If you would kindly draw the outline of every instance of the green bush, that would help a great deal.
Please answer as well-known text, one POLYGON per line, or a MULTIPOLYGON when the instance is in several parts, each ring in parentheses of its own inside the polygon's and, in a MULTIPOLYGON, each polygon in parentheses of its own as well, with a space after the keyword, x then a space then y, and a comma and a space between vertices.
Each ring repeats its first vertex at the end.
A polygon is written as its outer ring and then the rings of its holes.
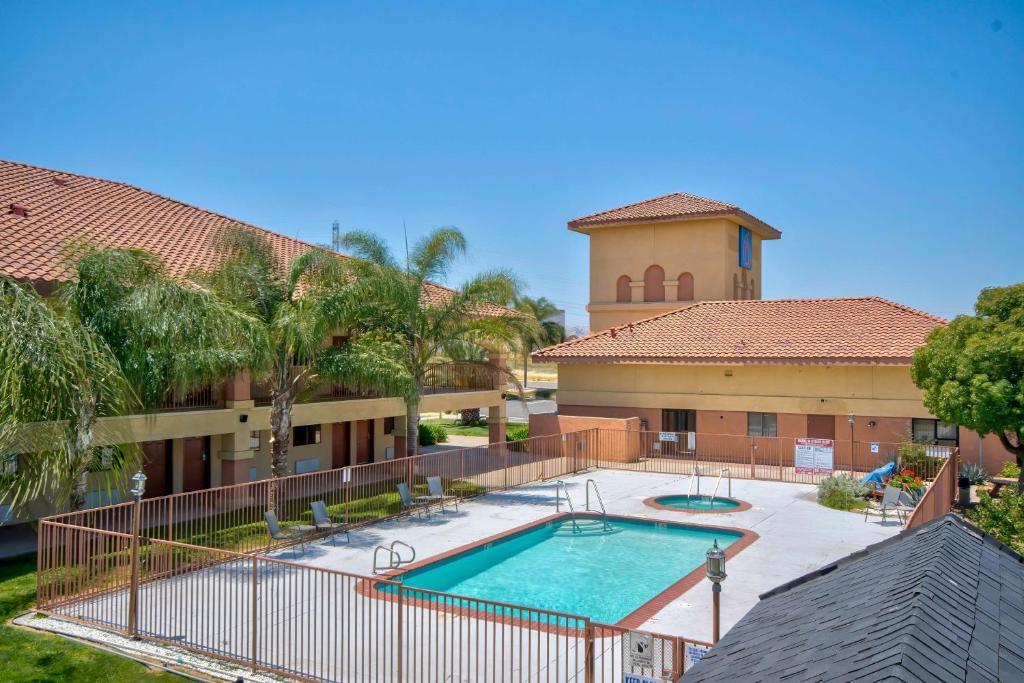
POLYGON ((540 388, 535 390, 535 398, 540 399, 553 399, 556 395, 556 389, 540 388))
POLYGON ((862 509, 868 505, 865 498, 870 490, 868 486, 864 485, 860 481, 845 474, 839 474, 822 480, 818 488, 818 502, 827 507, 840 510, 851 510, 862 509))
POLYGON ((506 429, 506 441, 509 442, 523 441, 529 438, 529 429, 528 425, 514 424, 516 425, 508 425, 506 429))
POLYGON ((1020 476, 1020 468, 1015 461, 1007 461, 997 476, 1004 478, 1018 479, 1020 476))
POLYGON ((423 447, 428 446, 432 446, 436 444, 437 440, 435 431, 431 425, 420 423, 418 426, 418 438, 419 446, 423 447))
POLYGON ((947 458, 927 455, 927 444, 907 442, 899 445, 896 456, 890 459, 896 465, 894 472, 900 472, 907 468, 924 479, 933 479, 945 462, 947 458))
POLYGON ((998 498, 993 498, 986 492, 980 492, 980 503, 967 513, 967 517, 978 526, 1018 552, 1024 552, 1024 497, 1015 486, 1004 486, 1000 491, 998 498))

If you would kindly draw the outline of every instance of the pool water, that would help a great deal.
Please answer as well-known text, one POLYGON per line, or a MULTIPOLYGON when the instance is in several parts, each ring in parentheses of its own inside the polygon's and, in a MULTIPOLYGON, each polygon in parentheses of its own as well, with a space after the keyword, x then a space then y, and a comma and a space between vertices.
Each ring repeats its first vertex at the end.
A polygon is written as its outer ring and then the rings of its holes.
POLYGON ((665 507, 694 510, 720 510, 733 509, 740 506, 740 502, 729 498, 714 497, 703 495, 687 495, 676 495, 662 496, 655 498, 654 502, 665 507))
POLYGON ((401 582, 407 586, 585 616, 597 621, 614 624, 703 564, 706 552, 716 538, 721 547, 727 547, 741 537, 741 533, 698 527, 616 518, 609 520, 612 530, 604 531, 600 520, 580 520, 581 533, 573 533, 572 521, 566 519, 544 524, 404 573, 401 582))

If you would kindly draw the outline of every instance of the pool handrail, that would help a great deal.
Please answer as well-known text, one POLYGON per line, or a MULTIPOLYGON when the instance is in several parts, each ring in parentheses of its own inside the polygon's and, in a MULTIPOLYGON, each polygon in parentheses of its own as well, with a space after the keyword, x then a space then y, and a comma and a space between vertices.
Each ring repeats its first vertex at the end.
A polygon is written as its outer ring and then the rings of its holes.
POLYGON ((374 550, 373 561, 373 567, 372 574, 377 575, 380 571, 399 568, 401 565, 413 562, 416 558, 416 552, 413 546, 397 539, 387 546, 381 545, 376 546, 374 550), (394 546, 403 546, 411 551, 411 557, 405 560, 394 546), (387 565, 380 565, 378 562, 378 555, 380 551, 384 551, 388 553, 388 561, 387 565))
POLYGON ((714 488, 710 503, 710 504, 713 509, 714 502, 717 496, 717 492, 719 488, 723 476, 728 475, 727 485, 728 483, 728 497, 732 498, 731 489, 731 473, 728 467, 721 469, 714 488))
POLYGON ((592 511, 596 512, 599 510, 591 510, 590 503, 590 488, 593 487, 599 506, 604 530, 609 531, 611 527, 608 521, 606 509, 595 479, 587 479, 586 484, 585 510, 589 512, 592 511))
POLYGON ((695 479, 697 483, 697 497, 700 498, 700 469, 698 465, 694 465, 694 472, 691 476, 690 481, 688 485, 687 496, 688 501, 692 500, 692 487, 695 479))
POLYGON ((576 513, 564 481, 558 480, 556 483, 556 512, 560 512, 561 491, 565 491, 565 499, 568 505, 573 528, 573 533, 578 533, 581 531, 576 519, 576 513))

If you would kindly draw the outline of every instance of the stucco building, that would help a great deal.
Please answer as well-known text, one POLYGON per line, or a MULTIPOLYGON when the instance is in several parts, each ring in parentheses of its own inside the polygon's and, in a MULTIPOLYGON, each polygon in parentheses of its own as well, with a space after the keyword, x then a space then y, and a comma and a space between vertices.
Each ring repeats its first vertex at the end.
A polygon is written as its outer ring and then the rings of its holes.
MULTIPOLYGON (((266 236, 283 264, 314 247, 310 244, 120 182, 111 181, 0 160, 0 273, 32 284, 45 295, 72 276, 64 251, 71 240, 85 240, 98 246, 141 248, 158 255, 174 276, 212 266, 218 257, 212 242, 218 230, 239 225, 266 236)), ((104 435, 115 434, 141 443, 144 454, 148 497, 250 481, 269 477, 269 394, 265 386, 243 374, 214 386, 205 387, 186 396, 168 396, 166 403, 143 414, 99 420, 96 445, 104 445, 104 435)), ((359 394, 341 386, 324 386, 316 396, 295 405, 290 459, 294 472, 301 473, 381 460, 405 454, 405 407, 402 398, 359 394)), ((421 404, 424 413, 488 407, 491 420, 491 440, 504 440, 505 405, 495 376, 462 376, 456 372, 438 371, 431 380, 421 404)), ((435 284, 424 293, 429 300, 450 296, 453 291, 435 284)), ((97 489, 87 498, 90 505, 105 502, 105 494, 97 489)), ((509 311, 495 306, 483 314, 500 315, 509 311)))
POLYGON ((650 431, 695 432, 698 444, 702 434, 744 437, 806 437, 834 439, 837 458, 856 454, 865 463, 884 456, 886 448, 910 439, 960 447, 965 458, 993 470, 1011 457, 992 434, 984 440, 969 430, 934 419, 909 374, 914 351, 944 319, 877 297, 784 300, 762 300, 762 255, 765 242, 781 238, 781 231, 733 205, 679 192, 569 221, 568 229, 588 235, 590 254, 590 334, 534 353, 536 361, 558 363, 560 415, 626 418, 635 416, 650 431))

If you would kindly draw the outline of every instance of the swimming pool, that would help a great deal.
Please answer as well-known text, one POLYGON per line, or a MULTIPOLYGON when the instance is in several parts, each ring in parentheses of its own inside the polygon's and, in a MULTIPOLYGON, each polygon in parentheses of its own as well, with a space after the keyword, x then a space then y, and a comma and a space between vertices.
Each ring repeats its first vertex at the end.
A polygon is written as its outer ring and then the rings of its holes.
POLYGON ((744 536, 742 531, 643 520, 635 518, 609 517, 612 530, 606 532, 598 519, 580 517, 581 532, 574 533, 571 518, 564 516, 556 520, 545 522, 400 573, 402 585, 470 597, 580 615, 605 623, 617 623, 704 566, 705 554, 715 539, 725 549, 744 536))

